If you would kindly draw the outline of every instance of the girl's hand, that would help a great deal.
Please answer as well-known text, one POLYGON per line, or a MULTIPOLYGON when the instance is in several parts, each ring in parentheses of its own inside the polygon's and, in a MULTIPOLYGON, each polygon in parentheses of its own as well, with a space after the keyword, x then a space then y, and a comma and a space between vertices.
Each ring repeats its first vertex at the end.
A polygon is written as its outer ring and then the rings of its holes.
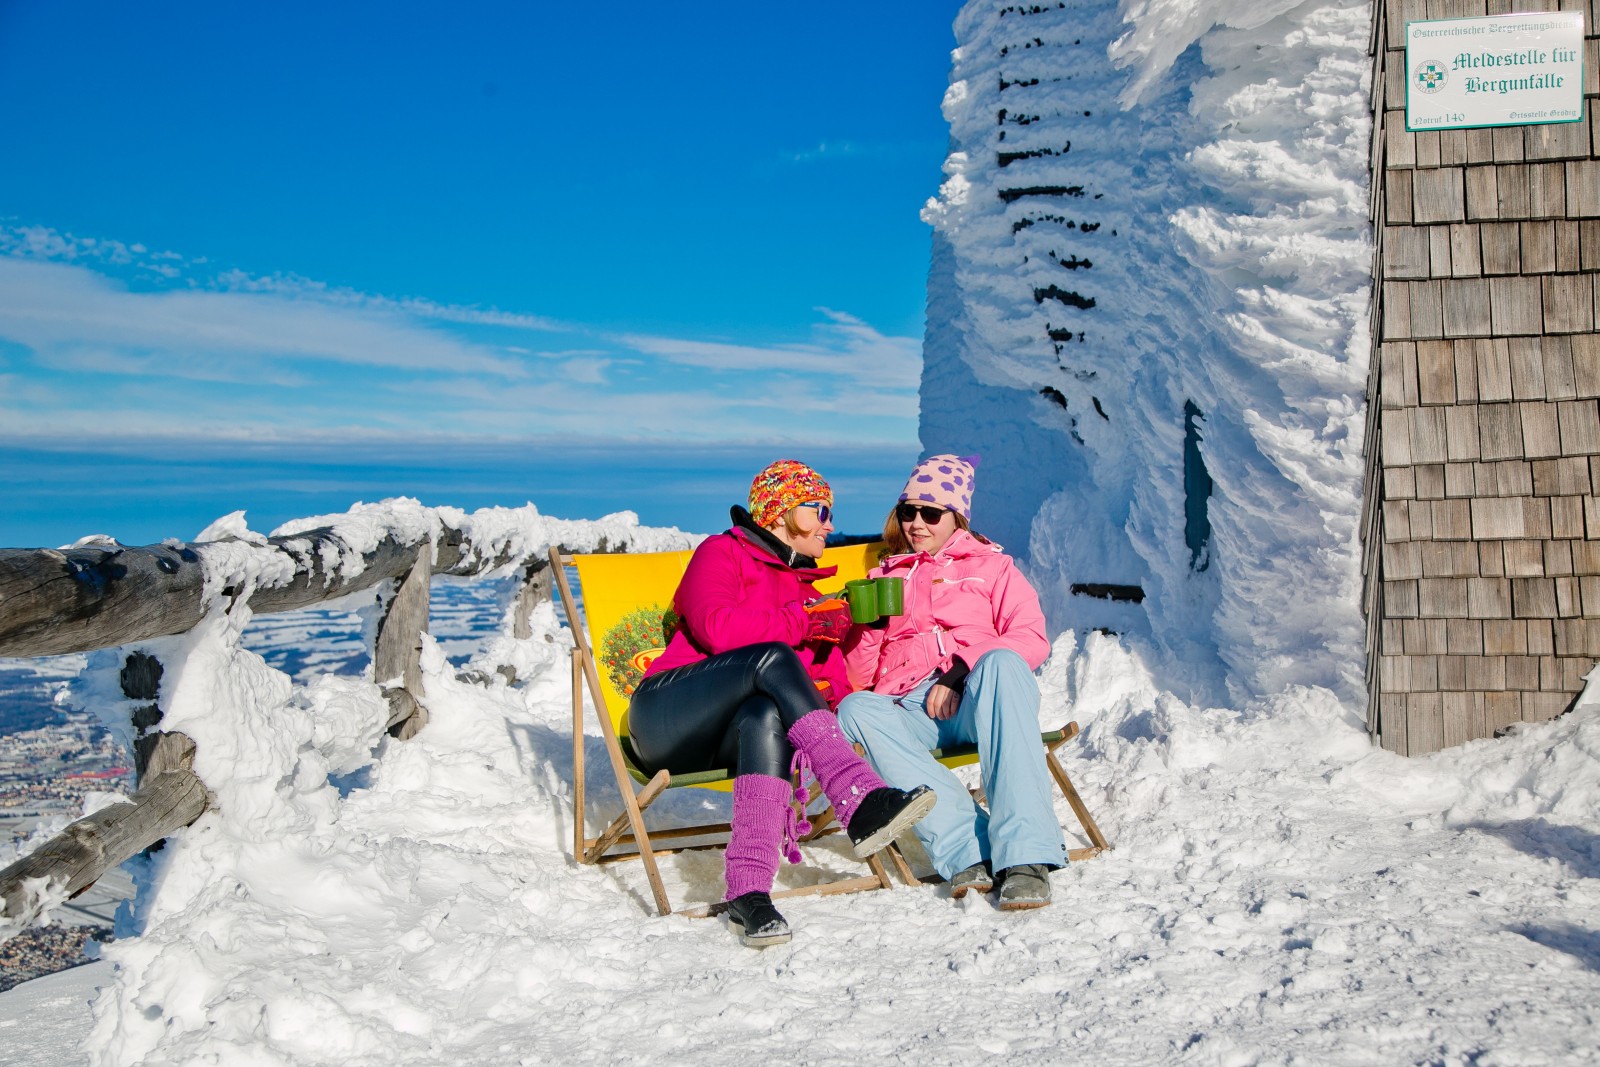
POLYGON ((935 684, 928 691, 925 703, 925 711, 930 718, 936 720, 945 720, 954 716, 959 709, 961 696, 952 689, 942 684, 935 684))
POLYGON ((925 704, 925 709, 930 718, 937 720, 947 719, 955 715, 959 708, 967 676, 970 672, 966 661, 958 656, 952 658, 952 665, 944 671, 928 692, 925 704))

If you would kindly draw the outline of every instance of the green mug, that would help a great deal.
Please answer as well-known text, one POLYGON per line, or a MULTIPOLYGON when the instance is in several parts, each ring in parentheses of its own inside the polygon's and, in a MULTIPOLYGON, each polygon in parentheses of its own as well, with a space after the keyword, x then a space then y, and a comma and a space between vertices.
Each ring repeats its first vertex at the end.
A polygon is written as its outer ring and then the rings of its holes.
POLYGON ((878 620, 879 612, 876 582, 871 579, 857 579, 845 583, 845 593, 850 605, 852 621, 858 623, 870 623, 878 620))
POLYGON ((877 606, 878 612, 884 616, 897 616, 903 614, 904 578, 885 576, 873 580, 876 587, 877 606))

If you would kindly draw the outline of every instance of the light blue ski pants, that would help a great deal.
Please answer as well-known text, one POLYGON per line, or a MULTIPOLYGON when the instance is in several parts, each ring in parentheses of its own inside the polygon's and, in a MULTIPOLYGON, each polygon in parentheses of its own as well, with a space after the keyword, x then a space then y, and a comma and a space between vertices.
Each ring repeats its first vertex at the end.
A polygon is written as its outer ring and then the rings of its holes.
POLYGON ((999 649, 981 656, 968 674, 958 713, 942 722, 926 716, 925 702, 931 679, 899 698, 864 690, 847 696, 839 706, 839 723, 846 735, 864 747, 868 760, 888 784, 905 790, 928 784, 938 793, 937 805, 914 829, 939 874, 946 879, 981 860, 990 860, 995 871, 1022 864, 1067 865, 1064 836, 1055 814, 1038 722, 1039 688, 1027 662, 1010 650, 999 649), (975 742, 979 751, 982 788, 990 806, 986 814, 957 776, 929 755, 930 749, 975 742))

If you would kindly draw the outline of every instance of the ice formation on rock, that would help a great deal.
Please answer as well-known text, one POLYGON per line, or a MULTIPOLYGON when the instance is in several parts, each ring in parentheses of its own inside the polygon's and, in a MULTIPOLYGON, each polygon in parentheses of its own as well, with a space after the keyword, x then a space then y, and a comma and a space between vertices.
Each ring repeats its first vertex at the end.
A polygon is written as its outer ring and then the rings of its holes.
POLYGON ((961 12, 945 111, 952 133, 944 185, 924 211, 935 230, 922 394, 922 442, 926 451, 982 452, 976 524, 1029 563, 1056 628, 1111 628, 1150 648, 1165 685, 1210 700, 1269 694, 1295 682, 1326 686, 1346 701, 1360 701, 1362 663, 1357 536, 1370 276, 1367 53, 1370 5, 1352 0, 1227 4, 1209 0, 1076 0, 1033 3, 975 0, 961 12), (1143 603, 1073 593, 1073 586, 1137 586, 1143 603))

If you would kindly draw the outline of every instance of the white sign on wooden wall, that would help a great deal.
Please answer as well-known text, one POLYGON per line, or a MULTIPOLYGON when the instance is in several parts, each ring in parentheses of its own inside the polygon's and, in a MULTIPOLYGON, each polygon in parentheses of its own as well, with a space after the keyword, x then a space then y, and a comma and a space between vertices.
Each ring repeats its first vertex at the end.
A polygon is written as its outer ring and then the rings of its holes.
POLYGON ((1406 23, 1406 127, 1409 131, 1582 121, 1583 112, 1584 13, 1568 11, 1410 22, 1406 23))

